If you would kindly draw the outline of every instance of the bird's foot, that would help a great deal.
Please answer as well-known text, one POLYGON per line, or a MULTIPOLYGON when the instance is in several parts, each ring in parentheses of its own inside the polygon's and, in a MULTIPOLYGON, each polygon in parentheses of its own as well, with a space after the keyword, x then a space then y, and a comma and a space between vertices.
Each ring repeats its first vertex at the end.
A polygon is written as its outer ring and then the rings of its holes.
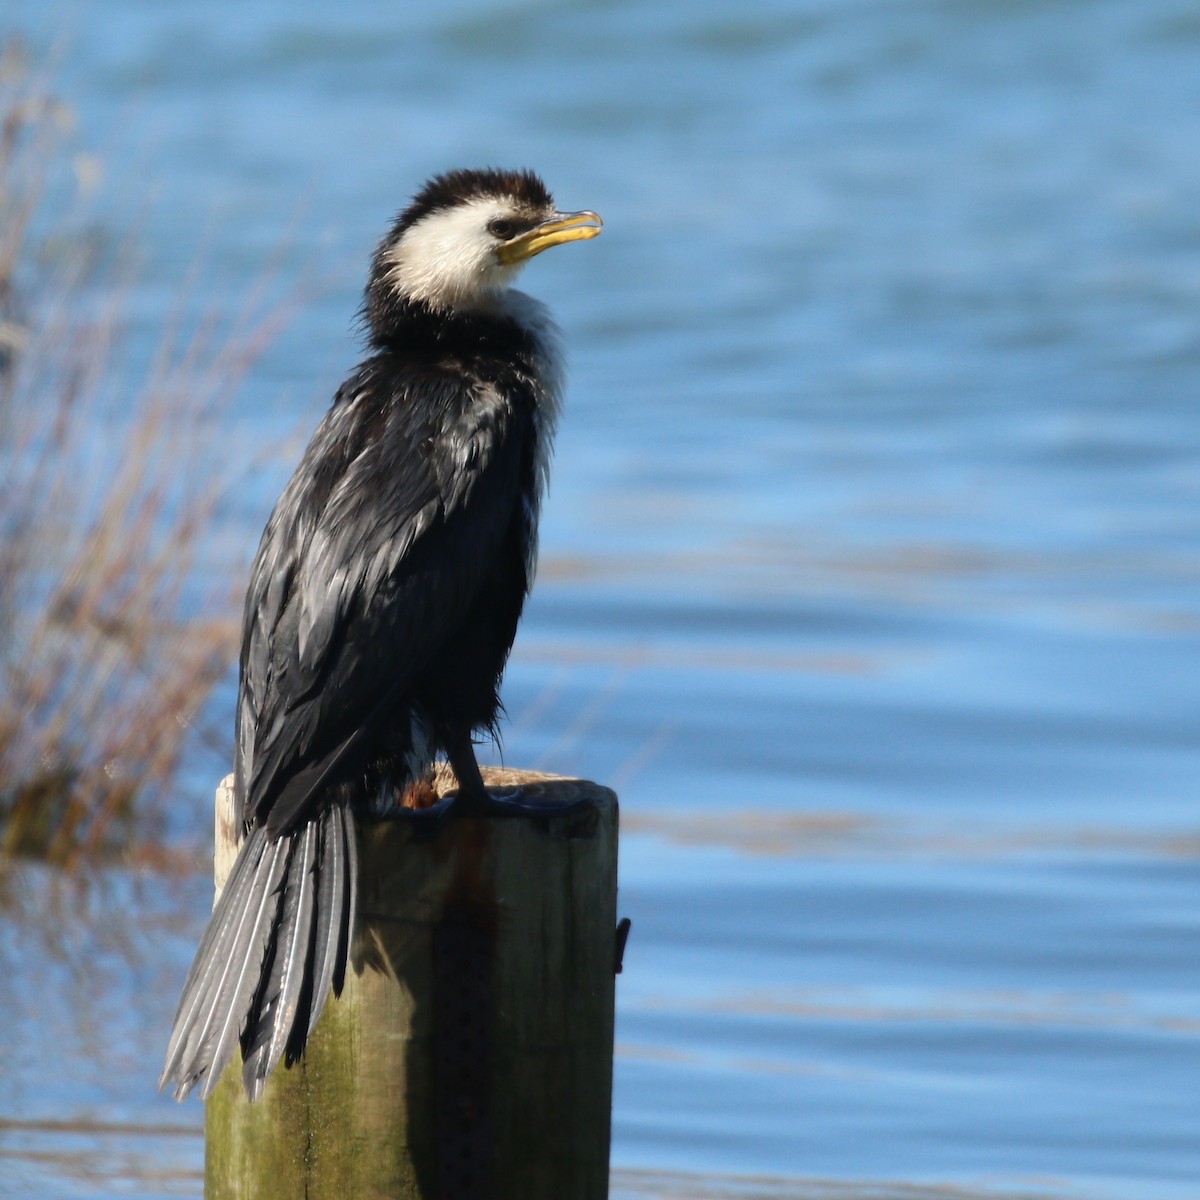
POLYGON ((502 790, 461 788, 447 795, 432 805, 418 809, 402 808, 395 811, 395 818, 410 823, 417 840, 433 840, 453 820, 460 818, 548 818, 576 813, 590 803, 585 797, 567 801, 543 802, 534 793, 522 787, 502 790))
POLYGON ((507 818, 522 817, 551 817, 575 812, 587 802, 583 799, 565 802, 540 802, 534 793, 523 787, 518 786, 502 790, 492 790, 470 791, 463 789, 453 795, 455 806, 455 815, 464 816, 507 818))

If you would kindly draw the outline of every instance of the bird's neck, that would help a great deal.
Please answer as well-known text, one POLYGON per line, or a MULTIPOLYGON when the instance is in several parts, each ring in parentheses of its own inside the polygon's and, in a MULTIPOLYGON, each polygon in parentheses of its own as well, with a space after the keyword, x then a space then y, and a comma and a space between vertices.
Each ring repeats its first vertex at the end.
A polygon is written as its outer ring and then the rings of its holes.
POLYGON ((528 379, 547 398, 543 406, 556 408, 561 384, 561 368, 557 329, 544 306, 524 293, 511 289, 497 295, 492 303, 469 309, 439 310, 422 301, 396 298, 382 311, 372 309, 369 302, 365 310, 371 345, 376 350, 411 358, 433 358, 439 361, 455 360, 486 375, 515 373, 528 379))
POLYGON ((413 353, 425 348, 441 351, 450 346, 473 346, 498 340, 509 341, 522 333, 519 322, 514 321, 502 299, 470 308, 437 309, 425 301, 392 295, 378 302, 369 297, 364 311, 371 344, 375 349, 413 353))

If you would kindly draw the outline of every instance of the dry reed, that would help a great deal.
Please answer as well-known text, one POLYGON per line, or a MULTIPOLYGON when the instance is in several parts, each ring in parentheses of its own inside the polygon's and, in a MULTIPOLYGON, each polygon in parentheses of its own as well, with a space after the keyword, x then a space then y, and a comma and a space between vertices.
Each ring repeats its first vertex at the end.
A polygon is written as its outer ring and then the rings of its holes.
POLYGON ((0 853, 38 857, 69 868, 114 851, 152 853, 198 713, 236 654, 235 574, 243 563, 219 564, 215 578, 196 565, 214 508, 230 481, 220 442, 222 408, 278 323, 281 311, 236 313, 225 322, 193 316, 187 288, 165 321, 161 344, 139 383, 128 386, 123 326, 130 293, 120 262, 91 253, 77 216, 81 186, 66 109, 15 45, 0 48, 0 853))

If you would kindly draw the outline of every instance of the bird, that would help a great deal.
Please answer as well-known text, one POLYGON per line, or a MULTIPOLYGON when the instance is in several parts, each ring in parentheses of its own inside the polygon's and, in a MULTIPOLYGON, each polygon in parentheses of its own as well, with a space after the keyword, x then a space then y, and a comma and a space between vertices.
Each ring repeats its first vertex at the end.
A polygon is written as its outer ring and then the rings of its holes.
POLYGON ((545 306, 511 285, 528 260, 554 246, 599 235, 603 222, 594 211, 560 212, 541 178, 530 170, 455 169, 429 179, 399 214, 373 254, 361 312, 367 355, 342 383, 266 524, 251 571, 244 608, 235 725, 234 801, 241 820, 241 846, 185 979, 159 1084, 183 1101, 195 1088, 206 1099, 240 1047, 245 1094, 255 1101, 281 1058, 296 1062, 329 997, 342 989, 351 955, 357 892, 356 814, 404 813, 430 783, 436 756, 443 752, 459 783, 439 815, 510 815, 529 810, 519 794, 495 796, 485 788, 474 750, 475 736, 498 731, 500 682, 536 566, 538 520, 563 393, 560 335, 545 306))

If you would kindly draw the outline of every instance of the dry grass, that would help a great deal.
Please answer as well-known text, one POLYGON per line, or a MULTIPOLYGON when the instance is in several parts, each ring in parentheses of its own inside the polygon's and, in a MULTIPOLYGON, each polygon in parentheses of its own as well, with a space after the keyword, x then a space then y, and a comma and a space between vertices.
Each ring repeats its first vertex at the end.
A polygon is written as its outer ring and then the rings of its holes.
POLYGON ((281 312, 241 312, 224 321, 191 314, 190 284, 167 320, 153 363, 130 385, 123 338, 128 292, 119 254, 95 253, 79 214, 87 176, 73 152, 68 111, 13 44, 0 52, 0 852, 40 857, 69 868, 121 847, 153 848, 197 714, 236 654, 236 562, 214 577, 196 569, 211 515, 230 478, 219 441, 222 409, 278 322, 281 312))

